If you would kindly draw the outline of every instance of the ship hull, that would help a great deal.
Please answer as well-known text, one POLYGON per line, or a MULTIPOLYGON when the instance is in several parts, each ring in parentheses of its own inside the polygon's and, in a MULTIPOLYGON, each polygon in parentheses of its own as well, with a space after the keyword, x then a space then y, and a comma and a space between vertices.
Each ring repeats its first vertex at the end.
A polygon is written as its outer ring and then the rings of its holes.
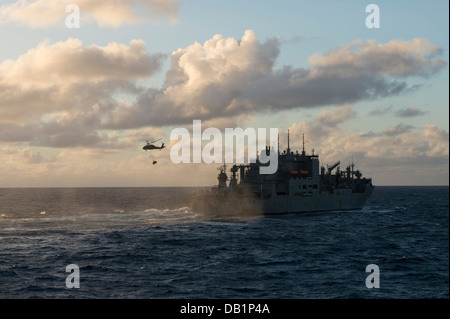
POLYGON ((352 193, 350 189, 346 192, 339 192, 331 194, 291 195, 278 196, 263 200, 263 210, 266 214, 289 213, 314 212, 321 211, 352 210, 360 210, 364 206, 367 199, 371 194, 373 188, 368 187, 364 193, 352 193))
POLYGON ((300 195, 279 195, 275 197, 267 198, 258 198, 250 196, 225 194, 218 192, 212 192, 201 194, 195 197, 192 202, 192 207, 194 211, 205 215, 224 216, 269 215, 296 213, 320 212, 329 211, 341 211, 360 210, 364 206, 366 201, 371 194, 374 186, 368 188, 362 193, 340 192, 329 194, 300 195))

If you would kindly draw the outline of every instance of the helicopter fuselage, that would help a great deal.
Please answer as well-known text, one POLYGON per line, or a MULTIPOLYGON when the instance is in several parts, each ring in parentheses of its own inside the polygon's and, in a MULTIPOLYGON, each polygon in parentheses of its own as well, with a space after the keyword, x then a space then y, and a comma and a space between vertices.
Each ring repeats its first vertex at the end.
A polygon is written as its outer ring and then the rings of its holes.
POLYGON ((158 149, 160 150, 164 148, 166 146, 162 145, 160 147, 150 144, 147 145, 146 144, 143 148, 143 150, 147 150, 145 151, 150 150, 158 149))

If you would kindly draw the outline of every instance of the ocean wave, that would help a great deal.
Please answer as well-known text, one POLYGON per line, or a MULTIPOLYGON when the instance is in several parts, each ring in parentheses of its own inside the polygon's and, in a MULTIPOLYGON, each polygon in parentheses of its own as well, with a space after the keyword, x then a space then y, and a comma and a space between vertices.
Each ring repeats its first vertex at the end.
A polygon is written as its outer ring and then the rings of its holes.
POLYGON ((124 225, 160 225, 178 223, 185 223, 199 220, 197 215, 190 207, 182 207, 174 209, 165 209, 149 208, 144 210, 127 212, 122 210, 110 212, 89 213, 85 214, 81 213, 76 214, 62 215, 38 214, 34 217, 10 218, 6 217, 0 218, 0 225, 2 225, 2 233, 7 233, 14 232, 18 230, 33 231, 39 231, 44 225, 46 229, 52 228, 57 229, 65 228, 78 229, 85 226, 88 230, 91 226, 97 229, 100 227, 110 227, 124 225))

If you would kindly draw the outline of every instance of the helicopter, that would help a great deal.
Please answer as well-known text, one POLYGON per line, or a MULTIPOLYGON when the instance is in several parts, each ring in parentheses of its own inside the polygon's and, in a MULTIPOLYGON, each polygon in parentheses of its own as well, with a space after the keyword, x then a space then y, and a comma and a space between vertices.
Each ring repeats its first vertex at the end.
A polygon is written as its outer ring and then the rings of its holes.
POLYGON ((152 150, 157 149, 161 150, 161 149, 165 148, 164 141, 160 147, 154 145, 151 143, 154 143, 160 140, 161 140, 161 138, 156 140, 155 140, 149 143, 147 139, 147 143, 143 148, 143 150, 147 151, 148 150, 152 150))

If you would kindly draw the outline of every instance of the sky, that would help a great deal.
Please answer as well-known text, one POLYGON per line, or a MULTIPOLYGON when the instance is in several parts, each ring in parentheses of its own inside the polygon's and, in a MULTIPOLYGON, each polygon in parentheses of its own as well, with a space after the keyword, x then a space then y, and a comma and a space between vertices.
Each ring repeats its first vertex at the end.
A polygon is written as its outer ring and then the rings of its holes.
POLYGON ((309 154, 313 148, 323 166, 339 161, 343 167, 353 161, 364 177, 372 177, 374 185, 448 185, 449 175, 449 1, 374 1, 226 0, 131 0, 102 1, 98 0, 1 0, 0 8, 0 187, 107 187, 206 186, 215 184, 218 164, 172 163, 170 150, 178 141, 169 139, 174 128, 192 129, 194 120, 202 120, 202 129, 213 128, 279 128, 281 149, 286 146, 286 134, 289 129, 291 149, 301 149, 301 136, 305 135, 305 149, 309 154), (373 3, 379 7, 379 28, 368 28, 365 21, 373 12, 366 12, 366 7, 373 3), (165 149, 146 152, 141 149, 146 141, 159 139, 167 145, 165 149), (73 3, 79 10, 80 28, 72 28, 77 11, 65 9, 73 3))

